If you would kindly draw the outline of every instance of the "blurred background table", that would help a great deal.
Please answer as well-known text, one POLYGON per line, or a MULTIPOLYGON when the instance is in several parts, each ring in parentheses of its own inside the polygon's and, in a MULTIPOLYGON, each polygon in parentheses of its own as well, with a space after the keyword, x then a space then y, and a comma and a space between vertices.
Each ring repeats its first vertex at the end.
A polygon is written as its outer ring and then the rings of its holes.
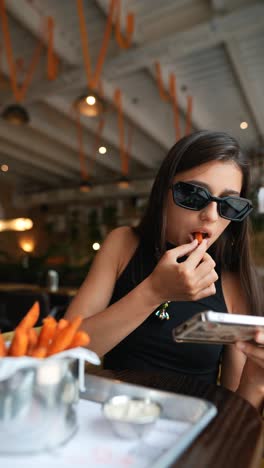
POLYGON ((40 326, 43 319, 48 315, 53 315, 57 320, 63 317, 72 299, 76 293, 77 289, 66 287, 59 288, 55 291, 47 288, 32 284, 17 283, 19 284, 0 283, 0 328, 3 332, 7 332, 13 330, 34 302, 38 301, 40 306, 40 316, 36 325, 40 326))
POLYGON ((49 294, 67 295, 72 297, 76 294, 77 290, 77 288, 65 287, 60 287, 56 290, 52 290, 46 287, 39 286, 34 284, 14 283, 0 283, 0 291, 16 291, 20 290, 31 291, 37 291, 46 292, 49 294))
POLYGON ((131 370, 114 371, 91 368, 89 372, 106 378, 110 378, 171 392, 175 392, 208 400, 217 406, 218 414, 214 419, 196 439, 184 453, 171 467, 178 468, 259 468, 263 449, 263 424, 259 413, 246 401, 234 393, 216 385, 208 384, 188 376, 177 375, 165 372, 146 372, 131 370))

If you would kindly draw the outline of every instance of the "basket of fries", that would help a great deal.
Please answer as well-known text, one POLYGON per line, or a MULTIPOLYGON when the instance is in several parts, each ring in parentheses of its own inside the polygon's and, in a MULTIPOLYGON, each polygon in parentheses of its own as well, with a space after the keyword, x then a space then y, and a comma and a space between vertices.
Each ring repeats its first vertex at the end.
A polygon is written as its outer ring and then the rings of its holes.
POLYGON ((80 381, 83 388, 84 360, 98 365, 100 361, 96 354, 85 348, 90 342, 88 334, 79 329, 82 319, 76 316, 71 322, 61 318, 58 322, 51 316, 44 318, 42 327, 38 329, 33 328, 39 317, 39 304, 35 303, 22 320, 12 334, 5 336, 0 334, 0 454, 34 453, 54 448, 70 439, 77 429, 76 407, 79 397, 80 381))

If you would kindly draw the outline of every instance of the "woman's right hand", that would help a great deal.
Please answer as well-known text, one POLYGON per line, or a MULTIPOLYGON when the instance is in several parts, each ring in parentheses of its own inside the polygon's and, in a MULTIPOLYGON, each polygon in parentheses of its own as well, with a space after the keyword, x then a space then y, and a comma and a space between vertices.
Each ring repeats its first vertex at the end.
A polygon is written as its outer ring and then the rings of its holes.
POLYGON ((166 251, 151 274, 147 277, 147 281, 151 289, 151 293, 157 298, 157 302, 172 301, 195 301, 205 297, 216 294, 215 282, 218 278, 215 268, 215 263, 211 256, 206 252, 207 246, 207 242, 205 238, 198 246, 196 240, 188 244, 185 244, 166 251), (180 263, 177 262, 178 258, 188 255, 186 260, 180 263))

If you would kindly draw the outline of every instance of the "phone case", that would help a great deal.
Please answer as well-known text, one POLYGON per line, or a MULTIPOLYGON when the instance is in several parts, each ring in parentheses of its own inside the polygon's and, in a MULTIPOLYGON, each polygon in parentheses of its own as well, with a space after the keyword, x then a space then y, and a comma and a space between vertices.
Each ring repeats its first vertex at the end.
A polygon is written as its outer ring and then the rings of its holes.
POLYGON ((253 341, 257 330, 262 328, 264 333, 264 317, 251 316, 234 314, 222 313, 210 311, 204 311, 194 316, 189 320, 183 323, 174 329, 173 330, 173 339, 177 342, 211 343, 228 344, 238 341, 253 341))

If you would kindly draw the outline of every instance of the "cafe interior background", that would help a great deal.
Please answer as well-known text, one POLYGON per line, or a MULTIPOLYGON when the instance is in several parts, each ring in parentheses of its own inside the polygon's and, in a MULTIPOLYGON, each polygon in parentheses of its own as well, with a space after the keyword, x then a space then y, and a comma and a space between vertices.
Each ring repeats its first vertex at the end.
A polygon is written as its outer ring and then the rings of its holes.
POLYGON ((168 149, 182 136, 196 130, 205 129, 226 131, 238 139, 244 150, 250 154, 252 169, 251 196, 254 202, 252 242, 255 260, 260 270, 264 269, 264 171, 264 100, 263 85, 264 63, 264 1, 246 0, 0 0, 0 179, 0 284, 46 286, 49 269, 58 272, 60 287, 76 288, 82 283, 92 260, 107 232, 116 226, 137 223, 144 209, 154 176, 168 149))

